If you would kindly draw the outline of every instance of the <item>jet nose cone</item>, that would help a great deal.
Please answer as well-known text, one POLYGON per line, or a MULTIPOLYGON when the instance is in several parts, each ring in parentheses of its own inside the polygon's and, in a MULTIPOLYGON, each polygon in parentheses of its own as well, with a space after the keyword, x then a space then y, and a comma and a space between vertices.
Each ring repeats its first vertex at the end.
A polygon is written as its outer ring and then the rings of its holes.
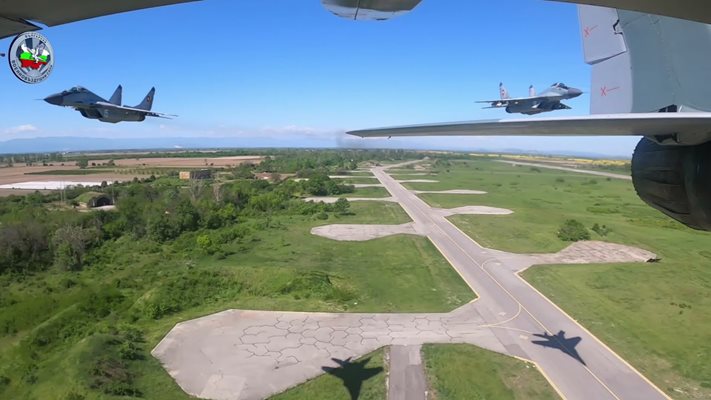
POLYGON ((61 94, 54 94, 45 98, 44 101, 45 101, 50 104, 56 105, 58 106, 62 104, 62 102, 63 98, 61 94))
POLYGON ((580 89, 574 88, 570 88, 569 90, 569 94, 571 98, 574 98, 579 96, 583 93, 582 92, 580 89))

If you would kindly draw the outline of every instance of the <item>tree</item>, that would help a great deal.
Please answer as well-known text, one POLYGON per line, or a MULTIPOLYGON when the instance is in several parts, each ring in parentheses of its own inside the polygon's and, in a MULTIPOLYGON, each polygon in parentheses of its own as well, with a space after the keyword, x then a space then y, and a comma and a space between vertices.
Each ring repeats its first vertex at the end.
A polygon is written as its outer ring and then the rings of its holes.
POLYGON ((79 226, 68 225, 60 228, 55 232, 52 242, 55 249, 55 262, 61 268, 68 270, 80 270, 83 266, 84 257, 89 246, 96 236, 96 231, 89 229, 85 229, 79 226))
POLYGON ((590 233, 582 223, 574 219, 570 219, 565 221, 561 227, 558 232, 558 236, 561 240, 566 241, 571 241, 590 240, 590 233))
POLYGON ((196 242, 199 248, 203 251, 208 254, 214 254, 219 248, 212 240, 209 235, 203 234, 196 237, 196 242))
POLYGON ((38 270, 48 265, 51 261, 51 254, 49 251, 49 246, 48 233, 45 225, 35 221, 24 221, 20 223, 4 226, 0 226, 0 273, 8 271, 15 271, 17 272, 38 270))
POLYGON ((335 212, 341 215, 344 215, 349 213, 350 205, 349 201, 347 199, 343 198, 339 198, 335 203, 333 208, 335 212))
POLYGON ((76 163, 76 164, 79 168, 84 169, 88 167, 89 162, 87 158, 83 157, 79 159, 78 159, 76 163))

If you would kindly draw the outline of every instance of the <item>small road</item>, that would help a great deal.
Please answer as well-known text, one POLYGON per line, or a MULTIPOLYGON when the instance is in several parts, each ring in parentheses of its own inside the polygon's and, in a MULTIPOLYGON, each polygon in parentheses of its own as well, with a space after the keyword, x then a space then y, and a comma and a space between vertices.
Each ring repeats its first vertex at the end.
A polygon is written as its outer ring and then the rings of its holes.
POLYGON ((450 263, 480 298, 475 302, 477 312, 494 332, 508 354, 535 362, 560 394, 566 399, 642 399, 647 400, 668 398, 665 394, 585 329, 516 274, 529 266, 516 255, 483 248, 426 203, 386 173, 388 166, 372 168, 373 173, 450 263))
POLYGON ((545 168, 578 173, 587 174, 618 179, 628 180, 632 180, 632 176, 599 171, 587 170, 568 167, 555 166, 546 164, 535 163, 515 161, 503 160, 496 160, 496 161, 509 164, 516 165, 521 165, 537 167, 545 168))
POLYGON ((390 346, 389 353, 389 362, 390 368, 388 382, 388 400, 426 400, 427 386, 424 370, 421 357, 421 345, 396 345, 390 346))

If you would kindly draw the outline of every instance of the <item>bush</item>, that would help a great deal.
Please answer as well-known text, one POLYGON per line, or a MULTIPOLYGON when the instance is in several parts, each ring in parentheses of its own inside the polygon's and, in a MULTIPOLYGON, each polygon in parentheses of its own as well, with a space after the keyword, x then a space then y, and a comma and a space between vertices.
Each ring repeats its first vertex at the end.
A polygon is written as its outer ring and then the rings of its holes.
POLYGON ((129 370, 127 364, 122 361, 109 356, 104 356, 96 361, 90 370, 91 380, 90 386, 94 389, 100 390, 104 393, 109 395, 138 397, 142 394, 133 386, 134 376, 129 370))
POLYGON ((560 239, 564 241, 569 241, 573 242, 583 240, 590 240, 590 234, 583 224, 576 220, 570 219, 566 220, 560 228, 557 235, 560 239))
POLYGON ((607 235, 610 231, 610 229, 604 225, 600 226, 599 224, 595 223, 592 228, 592 230, 601 236, 607 236, 607 235))

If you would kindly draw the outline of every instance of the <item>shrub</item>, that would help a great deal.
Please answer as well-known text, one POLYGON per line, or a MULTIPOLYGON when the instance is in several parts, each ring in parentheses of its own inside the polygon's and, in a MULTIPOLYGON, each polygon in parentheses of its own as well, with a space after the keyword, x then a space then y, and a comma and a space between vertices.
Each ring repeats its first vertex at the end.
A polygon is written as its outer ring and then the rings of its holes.
POLYGON ((607 236, 607 235, 610 231, 610 229, 604 225, 600 226, 599 224, 595 223, 591 229, 599 235, 602 236, 607 236))
POLYGON ((568 219, 570 220, 566 220, 560 228, 557 235, 560 239, 564 241, 571 241, 573 242, 583 240, 590 240, 590 233, 581 222, 573 219, 568 219))

